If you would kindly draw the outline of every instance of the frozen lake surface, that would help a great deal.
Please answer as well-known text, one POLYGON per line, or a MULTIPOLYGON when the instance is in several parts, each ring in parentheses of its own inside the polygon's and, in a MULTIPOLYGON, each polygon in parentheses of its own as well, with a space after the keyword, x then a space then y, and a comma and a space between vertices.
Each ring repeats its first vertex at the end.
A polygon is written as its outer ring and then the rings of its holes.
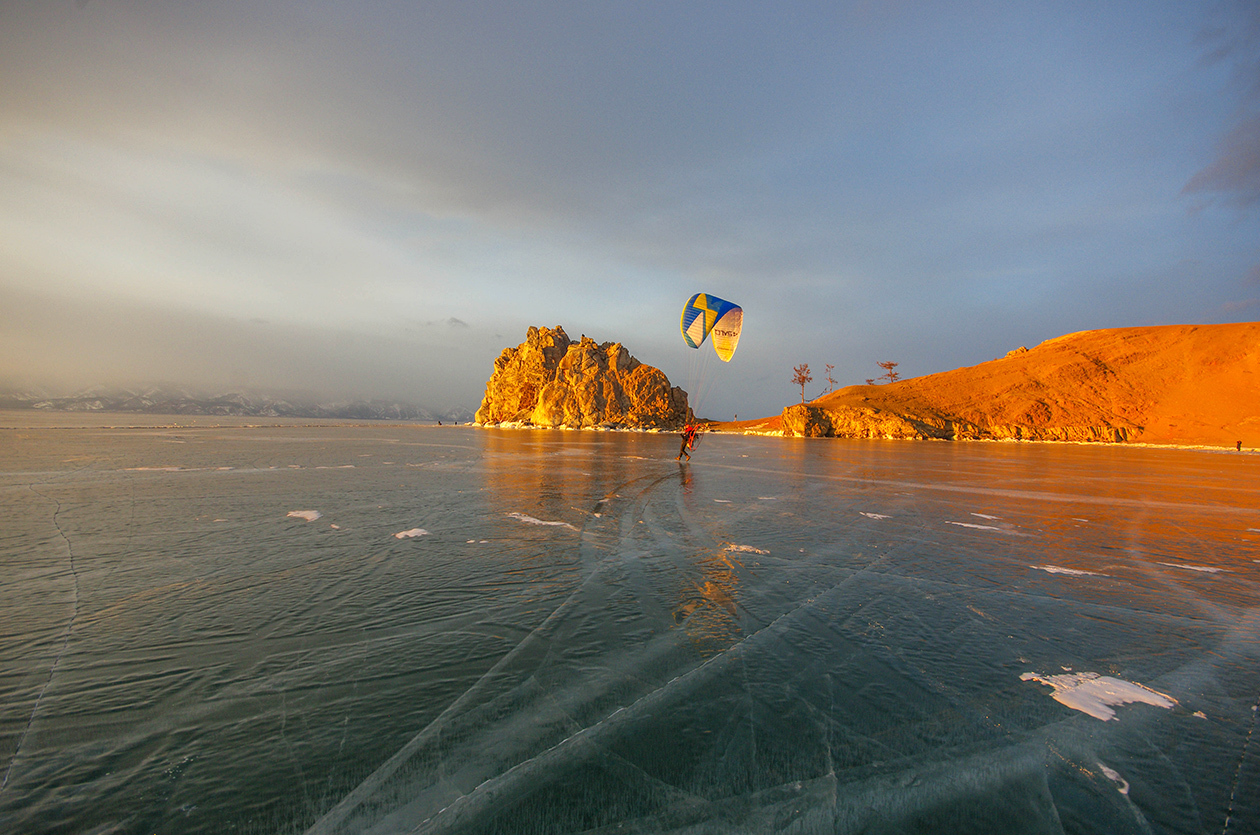
POLYGON ((565 833, 588 832, 1260 833, 1260 457, 1239 453, 1041 444, 854 442, 709 435, 684 467, 673 435, 506 430, 372 425, 0 428, 0 831, 34 833, 565 833))

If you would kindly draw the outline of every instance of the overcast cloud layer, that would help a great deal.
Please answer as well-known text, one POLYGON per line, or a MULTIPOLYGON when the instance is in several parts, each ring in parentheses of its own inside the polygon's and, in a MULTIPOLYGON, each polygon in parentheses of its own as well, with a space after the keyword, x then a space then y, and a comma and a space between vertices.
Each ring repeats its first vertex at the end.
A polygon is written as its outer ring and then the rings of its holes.
POLYGON ((1260 319, 1260 5, 1253 2, 977 3, 240 3, 236 2, 0 2, 0 383, 60 387, 169 381, 218 391, 237 386, 476 407, 496 355, 538 324, 619 342, 687 387, 692 359, 676 330, 683 301, 703 289, 744 306, 746 331, 733 363, 709 369, 704 415, 771 415, 800 396, 790 382, 792 365, 809 361, 819 381, 826 362, 843 385, 879 375, 878 360, 898 360, 906 377, 977 363, 1067 332, 1104 327, 1260 319))

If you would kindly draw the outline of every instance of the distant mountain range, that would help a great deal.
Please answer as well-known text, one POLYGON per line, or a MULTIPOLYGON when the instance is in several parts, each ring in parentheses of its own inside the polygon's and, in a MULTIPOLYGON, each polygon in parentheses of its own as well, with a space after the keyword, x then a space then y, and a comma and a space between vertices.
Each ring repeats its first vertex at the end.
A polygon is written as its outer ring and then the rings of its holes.
POLYGON ((464 408, 433 410, 407 402, 372 400, 318 402, 294 398, 283 398, 263 393, 239 391, 211 395, 170 388, 151 387, 140 389, 92 388, 69 396, 52 396, 38 389, 0 391, 0 409, 28 409, 48 411, 101 412, 189 415, 308 418, 351 420, 390 420, 470 422, 474 413, 464 408))

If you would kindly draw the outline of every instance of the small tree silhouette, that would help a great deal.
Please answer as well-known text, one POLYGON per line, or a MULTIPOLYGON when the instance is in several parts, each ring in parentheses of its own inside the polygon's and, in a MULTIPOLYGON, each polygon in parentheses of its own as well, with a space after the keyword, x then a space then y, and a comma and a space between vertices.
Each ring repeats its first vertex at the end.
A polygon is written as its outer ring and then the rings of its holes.
POLYGON ((801 386, 801 402, 805 403, 805 385, 812 381, 809 367, 807 363, 794 367, 794 376, 792 379, 793 384, 801 386))
POLYGON ((833 377, 832 373, 834 369, 834 364, 826 364, 826 378, 827 386, 822 393, 825 394, 833 390, 837 384, 837 382, 833 377))
POLYGON ((899 363, 890 361, 885 361, 876 363, 886 371, 879 379, 886 379, 890 383, 896 382, 900 378, 900 374, 894 370, 899 363))

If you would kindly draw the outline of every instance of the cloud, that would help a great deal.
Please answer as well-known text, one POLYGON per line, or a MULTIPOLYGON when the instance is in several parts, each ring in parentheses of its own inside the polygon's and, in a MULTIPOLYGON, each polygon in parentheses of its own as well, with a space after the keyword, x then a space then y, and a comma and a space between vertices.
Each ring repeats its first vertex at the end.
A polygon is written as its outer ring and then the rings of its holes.
POLYGON ((1227 303, 1222 306, 1222 311, 1227 314, 1231 315, 1246 310, 1260 307, 1260 297, 1240 301, 1227 303))
POLYGON ((1260 112, 1256 109, 1260 101, 1260 3, 1235 1, 1220 4, 1216 10, 1217 20, 1200 34, 1199 42, 1206 50, 1202 60, 1205 66, 1226 65, 1230 68, 1231 85, 1240 99, 1234 124, 1218 143, 1213 161, 1193 175, 1182 190, 1183 194, 1217 194, 1235 208, 1249 208, 1260 203, 1260 112))
POLYGON ((179 311, 100 293, 63 295, 20 289, 0 282, 0 386, 36 386, 68 392, 95 385, 122 386, 171 383, 209 394, 240 388, 273 393, 300 392, 347 399, 394 398, 433 408, 476 405, 501 345, 476 330, 456 343, 436 335, 427 338, 384 326, 361 329, 237 318, 196 311, 179 311))
POLYGON ((1212 192, 1224 195, 1230 204, 1244 209, 1260 203, 1260 112, 1245 119, 1233 127, 1220 143, 1214 162, 1194 175, 1184 188, 1183 193, 1188 194, 1212 192))
POLYGON ((1186 213, 1185 203, 1255 205, 1255 97, 1221 97, 1230 70, 1256 82, 1254 41, 1237 24, 1258 17, 1240 2, 1227 7, 1211 43, 1191 41, 1204 11, 1166 0, 1149 12, 1107 3, 1088 16, 991 0, 959 7, 875 3, 703 4, 454 4, 204 3, 6 4, 0 17, 0 282, 74 300, 64 317, 26 301, 28 328, 0 290, 0 368, 74 376, 163 375, 289 381, 336 391, 371 385, 383 395, 446 383, 454 400, 473 403, 499 349, 520 342, 528 325, 553 325, 617 342, 682 384, 688 358, 680 353, 676 312, 690 293, 706 289, 745 306, 745 342, 713 409, 771 413, 792 396, 787 369, 802 361, 833 362, 848 383, 870 376, 878 359, 897 358, 908 376, 997 356, 1015 346, 1086 327, 1154 324, 1219 315, 1256 259, 1254 219, 1186 213))

